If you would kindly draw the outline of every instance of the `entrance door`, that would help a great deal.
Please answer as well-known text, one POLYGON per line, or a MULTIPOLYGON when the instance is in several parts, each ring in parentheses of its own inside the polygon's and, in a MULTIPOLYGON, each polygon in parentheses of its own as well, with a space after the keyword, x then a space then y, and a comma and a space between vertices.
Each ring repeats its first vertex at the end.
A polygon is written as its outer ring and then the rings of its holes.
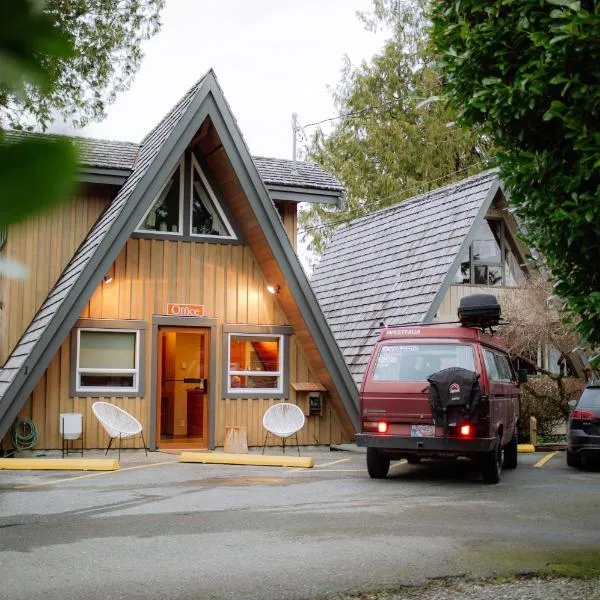
POLYGON ((210 335, 210 328, 174 327, 160 327, 158 343, 157 402, 157 447, 162 448, 200 448, 204 449, 208 447, 208 415, 209 401, 208 386, 210 335))

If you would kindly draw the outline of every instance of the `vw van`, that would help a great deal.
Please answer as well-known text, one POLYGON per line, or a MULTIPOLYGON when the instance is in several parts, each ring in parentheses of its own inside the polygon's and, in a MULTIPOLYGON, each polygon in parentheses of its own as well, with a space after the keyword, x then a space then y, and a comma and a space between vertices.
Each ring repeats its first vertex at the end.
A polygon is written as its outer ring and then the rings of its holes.
POLYGON ((391 460, 405 459, 410 463, 416 463, 425 458, 453 458, 464 457, 477 461, 486 483, 498 483, 502 468, 513 469, 517 467, 517 430, 519 414, 519 382, 503 342, 493 333, 492 326, 498 323, 500 312, 495 296, 479 294, 462 299, 459 311, 460 322, 449 324, 422 324, 383 328, 374 347, 361 385, 360 400, 361 432, 356 436, 357 446, 367 447, 367 468, 371 478, 386 478, 391 460))

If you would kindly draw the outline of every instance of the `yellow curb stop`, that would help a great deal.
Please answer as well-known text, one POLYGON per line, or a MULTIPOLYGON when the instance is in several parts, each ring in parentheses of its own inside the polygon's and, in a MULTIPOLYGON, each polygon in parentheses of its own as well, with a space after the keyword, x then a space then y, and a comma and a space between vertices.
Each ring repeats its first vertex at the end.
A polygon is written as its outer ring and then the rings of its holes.
POLYGON ((0 470, 64 470, 87 471, 115 471, 120 469, 118 460, 114 459, 96 459, 74 458, 57 459, 37 458, 2 458, 0 461, 0 470))
POLYGON ((242 465, 267 466, 295 467, 312 468, 315 463, 315 459, 311 457, 262 456, 264 455, 243 454, 207 453, 187 452, 182 452, 180 456, 180 462, 187 463, 221 464, 242 465))
POLYGON ((518 453, 534 453, 535 451, 535 446, 532 444, 518 444, 517 449, 518 453))

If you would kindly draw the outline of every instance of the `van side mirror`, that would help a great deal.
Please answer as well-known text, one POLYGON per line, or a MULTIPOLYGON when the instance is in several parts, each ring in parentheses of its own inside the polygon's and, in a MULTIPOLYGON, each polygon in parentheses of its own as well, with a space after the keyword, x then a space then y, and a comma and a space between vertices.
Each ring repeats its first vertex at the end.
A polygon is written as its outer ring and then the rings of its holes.
POLYGON ((519 384, 522 384, 527 383, 528 379, 528 374, 526 369, 518 369, 517 372, 517 379, 519 384))

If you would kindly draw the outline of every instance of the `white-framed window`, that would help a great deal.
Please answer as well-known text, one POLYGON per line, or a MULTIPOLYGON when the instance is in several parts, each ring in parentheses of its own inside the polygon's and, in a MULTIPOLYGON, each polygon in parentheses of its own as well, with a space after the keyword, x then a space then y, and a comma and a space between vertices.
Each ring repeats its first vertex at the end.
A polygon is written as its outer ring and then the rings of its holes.
POLYGON ((137 227, 136 231, 157 234, 183 235, 183 206, 184 194, 183 190, 184 172, 184 162, 182 158, 169 176, 165 184, 137 227))
POLYGON ((75 390, 76 394, 105 395, 116 395, 138 393, 140 389, 140 330, 123 329, 78 328, 76 336, 75 375, 75 390))
POLYGON ((236 236, 206 177, 193 153, 190 177, 191 202, 190 209, 190 221, 189 226, 192 237, 214 238, 235 240, 236 236))
POLYGON ((227 394, 261 394, 266 396, 283 394, 284 376, 284 336, 277 334, 228 333, 227 344, 227 367, 226 380, 227 394))

